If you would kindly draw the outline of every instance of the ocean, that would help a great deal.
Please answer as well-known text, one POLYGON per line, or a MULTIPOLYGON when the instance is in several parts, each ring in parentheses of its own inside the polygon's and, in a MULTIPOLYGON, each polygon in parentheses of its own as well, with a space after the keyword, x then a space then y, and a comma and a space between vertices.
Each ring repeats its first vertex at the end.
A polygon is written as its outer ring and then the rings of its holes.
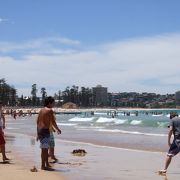
MULTIPOLYGON (((138 111, 132 110, 121 111, 123 110, 109 111, 94 111, 93 113, 88 111, 81 114, 56 114, 56 120, 58 125, 62 131, 62 133, 60 136, 55 134, 56 140, 60 141, 61 139, 69 141, 78 142, 89 143, 94 145, 98 145, 106 147, 113 147, 122 148, 164 152, 167 151, 167 140, 168 126, 170 121, 169 116, 171 111, 176 112, 180 115, 180 110, 174 109, 175 110, 170 109, 168 110, 143 110, 138 111)), ((14 133, 30 135, 36 137, 36 115, 28 116, 19 117, 18 116, 16 120, 9 116, 6 117, 7 121, 7 126, 6 131, 9 133, 14 133)))

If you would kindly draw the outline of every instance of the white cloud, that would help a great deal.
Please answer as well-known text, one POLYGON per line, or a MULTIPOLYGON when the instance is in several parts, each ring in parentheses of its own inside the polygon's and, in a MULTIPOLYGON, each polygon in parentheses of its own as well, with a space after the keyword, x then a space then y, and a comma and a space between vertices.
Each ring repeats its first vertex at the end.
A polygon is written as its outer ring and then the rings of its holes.
MULTIPOLYGON (((51 93, 56 92, 60 89, 63 90, 67 86, 76 85, 90 87, 100 84, 108 87, 110 91, 117 92, 128 91, 144 92, 142 91, 165 93, 173 93, 180 89, 180 75, 179 71, 180 63, 180 34, 165 34, 165 35, 147 38, 131 39, 126 41, 103 44, 87 50, 76 50, 76 47, 72 47, 60 48, 56 45, 49 43, 52 39, 44 40, 43 39, 16 45, 26 49, 31 48, 38 50, 24 53, 20 60, 11 55, 1 56, 0 61, 1 65, 0 70, 1 77, 6 78, 9 83, 14 85, 21 92, 27 93, 27 87, 22 87, 18 85, 29 84, 29 94, 32 83, 36 83, 39 88, 44 87, 48 87, 48 92, 51 93), (51 53, 47 54, 48 46, 51 53), (36 53, 41 50, 41 53, 36 53)), ((7 45, 8 52, 15 49, 7 45)), ((70 39, 69 43, 73 45, 70 39)), ((79 45, 78 40, 76 45, 79 45)), ((0 43, 0 50, 2 47, 0 43)))
POLYGON ((4 18, 0 18, 0 23, 9 21, 9 20, 4 18))
POLYGON ((7 21, 8 21, 8 19, 0 18, 0 22, 7 21))
POLYGON ((34 52, 34 51, 44 53, 50 52, 55 50, 55 46, 60 49, 68 46, 68 47, 72 46, 72 47, 80 45, 80 41, 61 37, 51 37, 47 38, 42 38, 36 39, 29 41, 19 43, 11 42, 0 42, 0 53, 6 53, 13 52, 18 53, 16 52, 26 51, 26 54, 34 52))

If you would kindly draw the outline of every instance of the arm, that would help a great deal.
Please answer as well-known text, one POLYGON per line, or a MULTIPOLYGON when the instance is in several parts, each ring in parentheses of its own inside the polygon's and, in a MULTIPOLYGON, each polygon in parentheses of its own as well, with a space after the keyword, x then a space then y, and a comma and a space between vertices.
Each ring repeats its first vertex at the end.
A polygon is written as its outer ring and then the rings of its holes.
POLYGON ((53 111, 51 111, 51 118, 52 116, 51 121, 52 119, 52 124, 53 128, 55 128, 56 129, 58 134, 61 134, 61 131, 57 125, 54 114, 53 115, 53 111))
POLYGON ((38 130, 39 118, 39 113, 36 120, 36 132, 37 130, 36 141, 40 140, 39 139, 38 134, 38 130))
POLYGON ((3 125, 3 129, 5 129, 5 117, 3 113, 2 114, 3 125))
POLYGON ((173 131, 173 130, 172 126, 170 126, 168 134, 168 144, 170 147, 171 143, 171 138, 173 131))

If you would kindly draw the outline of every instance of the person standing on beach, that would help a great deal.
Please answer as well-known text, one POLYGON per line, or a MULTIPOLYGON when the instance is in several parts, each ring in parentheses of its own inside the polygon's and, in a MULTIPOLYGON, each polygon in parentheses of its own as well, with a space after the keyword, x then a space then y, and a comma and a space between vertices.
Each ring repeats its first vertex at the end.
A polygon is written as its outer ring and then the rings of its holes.
MULTIPOLYGON (((55 145, 55 142, 53 132, 54 134, 55 130, 53 127, 52 123, 50 123, 50 129, 49 127, 50 132, 50 136, 49 149, 49 155, 52 160, 54 160, 53 163, 57 162, 58 160, 55 156, 54 151, 55 147, 54 149, 55 145)), ((56 120, 55 116, 54 114, 54 117, 56 120)))
POLYGON ((0 102, 0 147, 2 155, 3 162, 5 163, 6 162, 10 160, 6 157, 5 146, 5 142, 3 129, 5 129, 5 119, 2 109, 2 102, 0 102))
POLYGON ((169 149, 165 163, 165 165, 164 169, 160 170, 159 173, 160 174, 166 174, 168 168, 171 162, 172 158, 173 157, 180 152, 180 118, 179 118, 177 113, 170 113, 170 119, 171 119, 169 128, 168 137, 168 144, 170 148, 169 149), (173 133, 174 137, 172 144, 171 141, 171 137, 173 133))
POLYGON ((44 170, 53 170, 50 166, 48 160, 48 153, 50 138, 50 129, 49 131, 51 124, 57 130, 58 134, 61 134, 61 131, 58 127, 55 120, 54 114, 52 109, 55 103, 54 98, 53 98, 50 96, 46 98, 44 104, 45 107, 41 109, 38 115, 37 122, 37 137, 39 141, 40 139, 41 157, 41 169, 44 170))

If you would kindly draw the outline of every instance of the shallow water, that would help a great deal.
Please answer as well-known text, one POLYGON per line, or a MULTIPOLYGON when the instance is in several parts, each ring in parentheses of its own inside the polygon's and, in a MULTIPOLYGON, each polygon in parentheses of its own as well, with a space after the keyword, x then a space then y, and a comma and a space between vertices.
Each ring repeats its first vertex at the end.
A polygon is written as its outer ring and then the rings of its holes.
MULTIPOLYGON (((167 135, 169 120, 169 111, 164 111, 160 114, 148 112, 148 114, 144 112, 139 112, 137 117, 135 112, 131 112, 128 116, 122 112, 118 112, 114 119, 109 112, 96 112, 92 116, 90 112, 77 115, 69 114, 60 114, 56 115, 57 123, 61 129, 63 133, 59 136, 55 135, 57 139, 62 139, 72 141, 86 142, 98 145, 136 149, 139 149, 153 151, 167 151, 167 135)), ((36 136, 36 114, 31 116, 19 117, 15 120, 9 116, 6 117, 7 123, 7 127, 6 131, 10 133, 18 133, 27 135, 36 136)))

